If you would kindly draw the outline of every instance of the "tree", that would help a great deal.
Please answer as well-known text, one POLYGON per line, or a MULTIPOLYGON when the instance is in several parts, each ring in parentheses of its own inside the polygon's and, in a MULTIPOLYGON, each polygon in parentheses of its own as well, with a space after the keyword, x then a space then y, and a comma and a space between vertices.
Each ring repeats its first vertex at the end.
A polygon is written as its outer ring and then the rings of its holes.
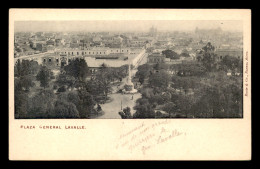
POLYGON ((217 69, 218 63, 218 58, 216 54, 214 53, 215 49, 215 48, 209 41, 206 46, 203 47, 201 53, 202 51, 202 57, 199 59, 202 63, 204 67, 205 67, 207 71, 212 72, 210 71, 215 71, 217 69))
POLYGON ((39 66, 37 61, 30 60, 32 61, 26 60, 22 60, 21 62, 18 58, 16 65, 15 63, 14 73, 15 77, 21 77, 29 75, 34 75, 39 71, 40 67, 40 64, 39 66))
POLYGON ((66 87, 71 88, 73 89, 75 85, 76 81, 77 80, 73 77, 65 74, 66 73, 62 73, 60 74, 59 74, 56 81, 55 80, 55 84, 57 84, 57 85, 62 87, 63 86, 68 86, 66 87))
POLYGON ((31 98, 29 99, 28 104, 28 118, 50 118, 54 116, 53 114, 55 113, 54 111, 55 95, 52 90, 42 90, 37 93, 31 98))
POLYGON ((190 57, 189 52, 188 53, 187 49, 186 49, 182 50, 182 51, 180 55, 181 56, 186 57, 190 57))
POLYGON ((120 115, 122 119, 128 119, 132 118, 131 111, 132 110, 128 107, 127 107, 122 110, 124 111, 120 111, 119 114, 120 115))
POLYGON ((65 86, 61 86, 63 87, 58 88, 57 92, 61 93, 59 92, 65 92, 66 90, 65 86))
POLYGON ((39 72, 36 77, 36 80, 40 81, 40 86, 44 88, 44 89, 49 86, 49 81, 50 83, 51 78, 53 75, 53 73, 45 66, 43 66, 39 72))
POLYGON ((226 56, 222 59, 220 64, 223 70, 226 71, 229 69, 233 71, 235 70, 239 70, 239 71, 242 72, 242 71, 240 71, 241 69, 242 65, 242 61, 239 61, 241 60, 235 57, 230 56, 226 56))
POLYGON ((202 48, 206 53, 209 52, 214 52, 215 48, 209 41, 207 44, 207 45, 202 48))
POLYGON ((180 65, 176 65, 175 70, 177 70, 177 75, 180 76, 200 76, 204 75, 206 71, 205 67, 200 65, 201 64, 178 64, 180 65))
POLYGON ((159 71, 161 72, 158 72, 154 74, 152 75, 154 76, 150 76, 149 81, 149 86, 151 87, 155 87, 164 88, 168 87, 168 84, 170 80, 170 77, 168 73, 163 71, 159 71))
POLYGON ((152 53, 154 49, 154 47, 150 47, 146 49, 147 54, 148 53, 152 53))
POLYGON ((25 118, 29 117, 27 115, 27 105, 28 101, 29 97, 28 99, 28 94, 23 91, 19 89, 19 86, 18 88, 16 84, 15 87, 14 97, 15 101, 14 100, 15 107, 15 118, 25 118))
POLYGON ((99 90, 101 90, 104 96, 106 97, 108 96, 108 92, 109 94, 112 90, 112 87, 110 81, 108 79, 104 78, 102 78, 102 76, 96 79, 97 80, 99 85, 98 84, 99 90))
POLYGON ((15 77, 19 77, 22 76, 22 69, 21 71, 22 68, 20 59, 18 59, 16 65, 15 63, 14 74, 15 77))
POLYGON ((167 111, 165 112, 169 113, 170 117, 173 116, 177 115, 176 114, 177 107, 176 106, 173 102, 169 102, 164 105, 162 110, 167 111))
POLYGON ((102 111, 102 109, 99 103, 97 106, 97 110, 98 112, 102 111))
POLYGON ((94 113, 94 107, 96 103, 93 97, 90 93, 88 93, 86 89, 79 89, 78 92, 78 104, 76 105, 79 112, 80 119, 81 118, 87 118, 91 115, 90 114, 94 113))
POLYGON ((153 68, 158 71, 161 70, 167 69, 167 64, 163 63, 156 63, 154 67, 153 68))
POLYGON ((141 98, 136 101, 137 103, 137 104, 134 108, 136 111, 133 116, 133 118, 155 118, 155 112, 153 106, 150 104, 149 103, 148 99, 141 98))
POLYGON ((33 75, 37 74, 41 67, 38 63, 37 61, 31 60, 29 63, 29 73, 33 75))
POLYGON ((57 118, 80 118, 79 113, 76 107, 73 103, 67 102, 63 100, 60 100, 56 101, 54 110, 55 114, 54 117, 57 118))
POLYGON ((102 91, 103 95, 107 98, 108 94, 112 91, 111 81, 111 77, 110 79, 108 75, 105 71, 106 70, 102 70, 98 72, 96 76, 96 80, 95 78, 96 84, 99 85, 94 88, 95 91, 96 90, 98 90, 102 91), (97 89, 95 89, 95 88, 98 87, 97 89))
POLYGON ((19 80, 17 78, 17 82, 18 81, 20 82, 22 87, 27 91, 29 91, 30 88, 35 86, 35 83, 33 81, 34 78, 30 75, 26 75, 28 76, 24 76, 19 79, 19 80))
POLYGON ((64 69, 66 73, 66 75, 67 75, 71 76, 80 81, 86 80, 85 79, 87 75, 89 70, 88 67, 88 66, 85 60, 83 59, 75 58, 77 59, 71 60, 71 61, 68 65, 64 67, 64 69))
POLYGON ((147 64, 142 64, 144 65, 140 65, 138 68, 138 71, 136 73, 135 77, 136 77, 138 78, 140 83, 143 84, 145 79, 148 78, 149 74, 150 76, 150 72, 154 69, 153 68, 151 65, 147 64))
POLYGON ((206 69, 206 70, 210 72, 216 70, 217 68, 218 61, 217 59, 217 55, 213 53, 205 52, 207 53, 204 53, 202 60, 201 59, 203 65, 206 69))
POLYGON ((177 53, 171 50, 166 50, 162 51, 162 54, 166 56, 166 58, 175 59, 179 59, 180 57, 177 53))

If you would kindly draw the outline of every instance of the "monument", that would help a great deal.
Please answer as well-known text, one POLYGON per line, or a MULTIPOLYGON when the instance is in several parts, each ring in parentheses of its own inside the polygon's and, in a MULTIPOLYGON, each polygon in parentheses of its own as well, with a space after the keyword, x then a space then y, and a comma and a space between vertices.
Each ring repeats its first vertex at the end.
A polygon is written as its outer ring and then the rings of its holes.
POLYGON ((128 75, 126 82, 124 86, 123 93, 128 94, 133 94, 138 92, 136 91, 138 90, 134 89, 134 84, 132 82, 131 71, 130 66, 129 64, 128 75))

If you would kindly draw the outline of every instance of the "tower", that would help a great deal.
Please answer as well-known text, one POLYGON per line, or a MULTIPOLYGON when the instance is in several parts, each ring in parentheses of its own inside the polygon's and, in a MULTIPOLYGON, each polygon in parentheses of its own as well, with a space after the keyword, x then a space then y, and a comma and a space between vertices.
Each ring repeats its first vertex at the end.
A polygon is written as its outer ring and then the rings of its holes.
POLYGON ((133 84, 131 80, 131 74, 130 63, 128 66, 128 75, 126 83, 127 86, 129 86, 128 89, 130 89, 130 86, 133 86, 133 84))
POLYGON ((124 86, 123 92, 127 94, 133 94, 137 92, 136 88, 135 90, 134 87, 134 83, 133 85, 131 78, 132 80, 131 74, 131 70, 130 65, 129 63, 128 70, 128 76, 126 82, 124 86))

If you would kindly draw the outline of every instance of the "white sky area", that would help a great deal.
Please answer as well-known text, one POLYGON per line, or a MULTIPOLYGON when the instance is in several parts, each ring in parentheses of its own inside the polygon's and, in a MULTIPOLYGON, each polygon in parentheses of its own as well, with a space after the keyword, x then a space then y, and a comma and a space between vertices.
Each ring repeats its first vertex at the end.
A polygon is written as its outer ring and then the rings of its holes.
POLYGON ((158 31, 194 31, 197 26, 200 29, 215 29, 219 27, 224 31, 236 31, 243 32, 243 25, 242 21, 200 21, 196 20, 196 21, 192 20, 178 21, 165 20, 161 21, 149 21, 145 20, 133 21, 123 21, 116 20, 118 21, 15 21, 15 32, 30 32, 45 31, 43 32, 54 31, 60 32, 75 31, 97 32, 104 31, 111 31, 130 32, 132 31, 145 32, 149 31, 149 28, 153 26, 157 28, 158 31))

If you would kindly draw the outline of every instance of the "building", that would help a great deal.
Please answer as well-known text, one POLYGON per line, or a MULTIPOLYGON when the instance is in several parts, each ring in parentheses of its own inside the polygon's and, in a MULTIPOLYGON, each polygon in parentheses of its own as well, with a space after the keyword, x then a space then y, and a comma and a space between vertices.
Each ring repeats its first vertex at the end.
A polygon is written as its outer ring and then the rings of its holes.
POLYGON ((37 43, 36 45, 36 49, 37 51, 46 52, 47 50, 47 48, 45 44, 41 43, 37 43))
POLYGON ((157 33, 157 30, 158 29, 154 28, 154 26, 152 26, 149 31, 149 35, 153 37, 155 37, 157 33))
POLYGON ((166 58, 166 56, 159 53, 154 53, 150 55, 149 55, 147 59, 147 62, 150 63, 164 63, 166 58))
POLYGON ((241 49, 217 49, 215 53, 219 56, 220 60, 221 59, 226 56, 230 56, 235 57, 241 59, 242 59, 243 55, 243 50, 241 49))
POLYGON ((53 45, 54 46, 55 45, 55 41, 53 40, 48 40, 46 43, 46 45, 53 45))
POLYGON ((68 49, 63 49, 55 51, 55 54, 58 55, 76 56, 106 56, 110 54, 128 54, 132 51, 131 50, 130 48, 117 48, 99 47, 93 47, 91 48, 78 49, 66 48, 68 49))
POLYGON ((56 46, 62 45, 61 44, 61 39, 55 39, 55 42, 56 46))

